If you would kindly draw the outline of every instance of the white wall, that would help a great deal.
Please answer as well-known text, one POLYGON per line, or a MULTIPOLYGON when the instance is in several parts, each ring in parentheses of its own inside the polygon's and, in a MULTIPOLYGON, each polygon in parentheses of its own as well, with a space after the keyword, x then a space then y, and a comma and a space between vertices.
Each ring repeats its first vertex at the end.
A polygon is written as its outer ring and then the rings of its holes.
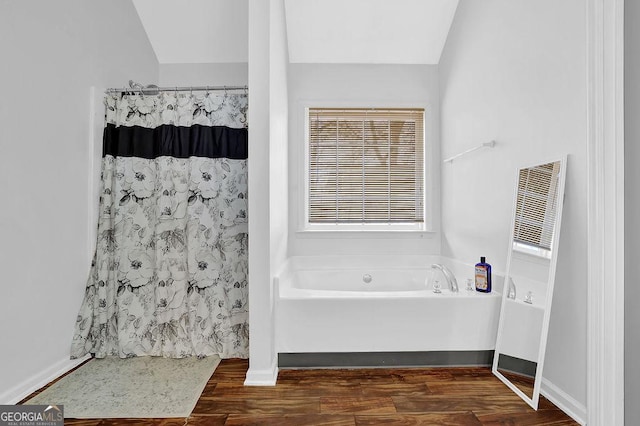
POLYGON ((484 255, 497 270, 504 270, 506 265, 516 168, 568 155, 566 190, 556 281, 544 373, 544 377, 569 396, 583 413, 586 400, 586 328, 587 310, 586 287, 587 280, 586 185, 586 6, 582 0, 487 0, 483 1, 461 0, 440 64, 441 126, 443 159, 490 140, 497 140, 496 148, 482 150, 443 166, 442 179, 443 254, 469 263, 484 255))
POLYGON ((161 87, 170 86, 232 86, 234 85, 243 86, 248 84, 248 63, 209 63, 187 64, 160 64, 159 71, 159 84, 161 87))
POLYGON ((287 161, 286 143, 287 139, 287 85, 286 68, 287 58, 283 0, 249 0, 249 121, 250 125, 249 138, 249 257, 250 348, 249 368, 245 381, 245 385, 274 385, 277 377, 277 360, 274 341, 273 279, 287 256, 286 238, 287 210, 286 187, 287 177, 285 165, 287 161))
POLYGON ((272 278, 279 272, 288 256, 288 145, 289 138, 288 127, 288 81, 287 68, 289 61, 288 55, 284 0, 271 0, 270 14, 271 20, 270 43, 270 150, 269 154, 270 176, 270 214, 271 224, 270 249, 272 278))
POLYGON ((640 264, 637 257, 640 252, 640 222, 637 215, 640 210, 640 195, 637 190, 640 183, 640 168, 636 166, 640 161, 640 121, 638 117, 640 113, 640 50, 640 2, 632 0, 625 2, 625 94, 625 177, 625 272, 625 337, 625 366, 625 423, 631 425, 638 421, 640 417, 640 369, 638 362, 640 355, 640 311, 637 307, 640 296, 640 287, 637 283, 640 276, 640 264))
POLYGON ((290 64, 289 70, 289 255, 356 254, 440 254, 439 209, 433 207, 439 205, 439 111, 438 66, 416 65, 290 64), (427 215, 431 214, 433 233, 393 233, 379 234, 357 232, 345 233, 324 233, 300 232, 304 215, 304 181, 305 107, 425 107, 425 138, 427 161, 426 171, 433 183, 433 191, 428 194, 432 208, 427 205, 427 215))
POLYGON ((0 198, 2 205, 0 212, 0 268, 3 272, 0 317, 0 340, 3 344, 0 359, 0 403, 13 403, 69 365, 69 350, 77 314, 83 295, 94 247, 89 245, 90 217, 98 201, 89 197, 93 190, 91 163, 100 164, 89 136, 90 87, 122 87, 131 79, 143 81, 158 81, 158 63, 130 0, 103 1, 93 0, 35 0, 27 2, 2 0, 0 4, 0 47, 4 102, 0 102, 0 198))
POLYGON ((218 62, 227 63, 247 62, 248 48, 248 0, 193 0, 183 1, 161 0, 133 0, 160 63, 170 63, 181 64, 218 62))
POLYGON ((428 64, 437 64, 456 10, 458 0, 348 0, 286 0, 287 30, 290 34, 289 43, 289 53, 292 63, 428 64))

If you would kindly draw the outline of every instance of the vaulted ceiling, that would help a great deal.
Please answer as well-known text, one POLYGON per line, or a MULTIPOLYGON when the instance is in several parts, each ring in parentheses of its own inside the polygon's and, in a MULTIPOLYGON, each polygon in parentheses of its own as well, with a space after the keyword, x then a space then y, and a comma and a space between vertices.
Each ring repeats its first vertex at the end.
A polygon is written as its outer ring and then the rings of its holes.
MULTIPOLYGON (((285 0, 285 5, 290 61, 294 63, 357 63, 438 64, 459 0, 285 0)), ((132 0, 136 8, 160 63, 215 63, 248 62, 248 0, 132 0)))
POLYGON ((248 58, 248 0, 132 0, 160 63, 220 63, 247 62, 248 58))
POLYGON ((411 64, 438 64, 458 3, 456 0, 285 0, 287 29, 290 61, 306 63, 388 63, 411 64))

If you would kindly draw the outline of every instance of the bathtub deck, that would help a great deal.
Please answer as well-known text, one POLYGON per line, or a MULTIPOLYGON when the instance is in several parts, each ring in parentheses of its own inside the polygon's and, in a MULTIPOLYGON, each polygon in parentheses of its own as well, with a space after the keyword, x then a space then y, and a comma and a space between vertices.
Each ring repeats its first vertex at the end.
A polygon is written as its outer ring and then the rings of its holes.
POLYGON ((243 387, 243 381, 248 365, 247 360, 223 360, 209 381, 192 414, 188 419, 160 419, 65 420, 65 424, 86 425, 131 424, 160 425, 182 425, 188 420, 188 425, 250 425, 254 424, 295 425, 340 425, 419 424, 480 425, 499 424, 535 425, 572 425, 576 423, 542 396, 539 411, 534 411, 510 391, 486 368, 375 369, 341 370, 281 370, 276 387, 243 387))

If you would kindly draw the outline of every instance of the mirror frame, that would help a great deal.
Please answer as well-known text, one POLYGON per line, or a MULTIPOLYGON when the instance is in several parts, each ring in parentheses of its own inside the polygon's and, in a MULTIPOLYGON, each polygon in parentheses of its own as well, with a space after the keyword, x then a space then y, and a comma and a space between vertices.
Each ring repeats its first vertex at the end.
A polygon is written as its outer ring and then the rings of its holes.
POLYGON ((537 410, 539 400, 543 368, 547 342, 549 324, 555 281, 558 250, 561 228, 561 221, 564 201, 567 161, 567 156, 565 155, 560 158, 556 158, 549 161, 539 161, 535 164, 518 168, 516 172, 516 176, 512 210, 512 217, 509 235, 508 253, 498 328, 492 368, 492 373, 535 410, 537 410), (505 307, 508 296, 508 283, 511 276, 511 267, 513 248, 513 233, 515 222, 519 176, 520 170, 543 164, 551 163, 560 161, 560 169, 558 181, 558 195, 554 234, 547 285, 547 291, 542 322, 540 341, 538 352, 537 363, 532 398, 527 395, 498 370, 498 363, 502 341, 503 328, 506 321, 505 314, 505 307))

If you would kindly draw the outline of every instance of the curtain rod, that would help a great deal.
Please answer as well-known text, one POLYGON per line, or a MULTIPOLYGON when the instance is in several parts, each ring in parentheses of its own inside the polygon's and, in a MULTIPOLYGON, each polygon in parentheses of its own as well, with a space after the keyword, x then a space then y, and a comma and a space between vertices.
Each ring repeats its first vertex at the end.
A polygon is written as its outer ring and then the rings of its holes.
POLYGON ((248 91, 248 86, 186 86, 164 87, 134 88, 129 87, 115 88, 109 88, 105 90, 105 93, 118 93, 122 92, 127 93, 136 93, 136 92, 149 95, 150 94, 156 94, 160 92, 197 91, 232 91, 241 90, 248 91))

